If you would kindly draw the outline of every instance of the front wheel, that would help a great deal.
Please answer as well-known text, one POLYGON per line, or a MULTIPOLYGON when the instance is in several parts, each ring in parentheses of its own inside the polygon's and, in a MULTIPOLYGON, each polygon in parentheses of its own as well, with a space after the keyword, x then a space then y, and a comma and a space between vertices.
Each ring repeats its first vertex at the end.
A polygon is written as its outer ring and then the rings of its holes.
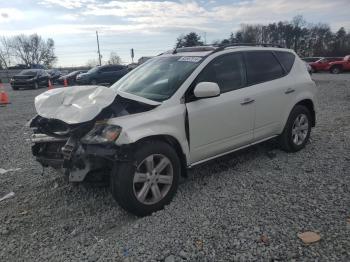
POLYGON ((159 210, 163 209, 165 205, 169 204, 177 191, 181 168, 180 161, 174 149, 167 143, 159 141, 151 141, 140 144, 134 155, 134 162, 121 162, 116 164, 111 173, 111 189, 113 196, 120 205, 126 210, 138 216, 145 216, 159 210))
POLYGON ((309 139, 311 131, 311 115, 309 110, 304 106, 300 105, 296 105, 293 109, 290 114, 283 132, 279 138, 279 142, 283 150, 290 152, 296 152, 304 148, 306 144, 309 139))
POLYGON ((330 70, 331 73, 333 74, 337 74, 341 73, 341 68, 338 66, 334 66, 336 67, 332 67, 330 70))
POLYGON ((91 85, 97 85, 97 80, 96 79, 92 79, 90 82, 91 85))

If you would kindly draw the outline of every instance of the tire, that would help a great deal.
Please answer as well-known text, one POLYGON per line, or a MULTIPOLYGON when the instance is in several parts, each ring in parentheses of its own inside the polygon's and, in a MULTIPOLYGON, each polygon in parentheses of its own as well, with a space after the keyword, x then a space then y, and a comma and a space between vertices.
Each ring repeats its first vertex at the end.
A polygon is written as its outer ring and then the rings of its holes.
POLYGON ((342 68, 338 66, 335 66, 331 68, 330 71, 332 74, 338 74, 342 72, 342 68))
POLYGON ((112 195, 122 208, 138 216, 145 216, 162 209, 171 202, 177 190, 181 171, 181 165, 178 155, 170 145, 164 142, 158 141, 150 141, 140 144, 137 148, 134 155, 134 161, 116 163, 111 172, 111 183, 110 183, 112 195), (165 163, 159 173, 151 176, 146 173, 153 169, 148 163, 153 162, 153 166, 156 168, 161 161, 165 163), (158 199, 154 192, 158 192, 158 199), (142 182, 136 182, 137 179, 142 182), (140 192, 149 192, 144 194, 140 192))
POLYGON ((309 139, 311 131, 312 122, 311 114, 309 110, 304 106, 300 105, 296 105, 292 110, 289 116, 283 132, 279 137, 279 143, 282 149, 287 152, 296 152, 304 148, 309 139), (307 124, 300 124, 305 123, 307 124), (298 125, 299 122, 299 127, 298 125))
POLYGON ((313 73, 317 73, 318 72, 316 68, 315 67, 311 67, 311 75, 313 73))
POLYGON ((92 79, 90 82, 91 85, 97 85, 97 80, 96 79, 92 79))

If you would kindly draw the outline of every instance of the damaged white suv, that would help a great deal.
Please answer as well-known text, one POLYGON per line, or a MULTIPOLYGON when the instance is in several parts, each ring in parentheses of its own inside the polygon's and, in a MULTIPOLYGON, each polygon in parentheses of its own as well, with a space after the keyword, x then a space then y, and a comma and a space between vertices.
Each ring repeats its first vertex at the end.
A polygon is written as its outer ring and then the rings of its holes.
POLYGON ((113 196, 123 208, 139 216, 147 215, 162 208, 171 201, 177 189, 180 176, 185 176, 187 168, 245 147, 276 137, 285 151, 294 152, 303 148, 309 139, 311 127, 315 126, 315 85, 305 68, 303 61, 291 50, 271 47, 249 46, 229 46, 227 47, 202 47, 182 48, 167 52, 152 59, 129 73, 109 88, 101 86, 78 86, 50 90, 36 97, 35 104, 38 115, 30 122, 34 132, 32 139, 33 143, 32 151, 37 160, 43 165, 65 170, 70 181, 79 182, 92 175, 107 175, 110 179, 110 185, 113 196))

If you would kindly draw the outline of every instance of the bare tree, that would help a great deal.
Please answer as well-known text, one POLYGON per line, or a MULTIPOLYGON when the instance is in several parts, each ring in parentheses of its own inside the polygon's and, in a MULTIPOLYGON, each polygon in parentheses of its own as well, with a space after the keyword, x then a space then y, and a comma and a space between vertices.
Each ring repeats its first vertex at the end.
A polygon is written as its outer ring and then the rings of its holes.
POLYGON ((116 52, 111 52, 110 55, 110 57, 108 61, 108 64, 121 64, 122 62, 121 58, 118 56, 116 52))
POLYGON ((98 65, 99 65, 99 63, 98 59, 89 59, 86 64, 87 67, 94 67, 98 65))
POLYGON ((50 38, 45 41, 38 34, 34 34, 29 36, 23 35, 19 35, 14 37, 10 40, 12 53, 24 64, 28 66, 32 64, 39 64, 41 63, 47 66, 52 66, 56 62, 57 58, 54 53, 54 41, 50 38))
POLYGON ((0 68, 6 68, 6 69, 10 66, 12 61, 11 50, 10 44, 8 39, 4 37, 1 37, 0 40, 0 68))

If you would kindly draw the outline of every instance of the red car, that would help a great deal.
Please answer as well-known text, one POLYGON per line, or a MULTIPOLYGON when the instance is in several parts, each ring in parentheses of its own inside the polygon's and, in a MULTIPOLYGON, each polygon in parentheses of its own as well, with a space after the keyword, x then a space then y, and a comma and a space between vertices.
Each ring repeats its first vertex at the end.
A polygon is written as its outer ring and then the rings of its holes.
POLYGON ((312 71, 312 72, 325 71, 329 70, 329 67, 330 63, 338 61, 340 61, 344 58, 338 57, 324 57, 326 58, 321 58, 318 60, 313 62, 309 62, 310 67, 311 65, 312 71))
POLYGON ((337 61, 329 63, 329 65, 327 69, 328 70, 332 73, 334 74, 338 74, 344 71, 350 71, 350 55, 348 55, 344 57, 343 60, 339 61, 337 61))

